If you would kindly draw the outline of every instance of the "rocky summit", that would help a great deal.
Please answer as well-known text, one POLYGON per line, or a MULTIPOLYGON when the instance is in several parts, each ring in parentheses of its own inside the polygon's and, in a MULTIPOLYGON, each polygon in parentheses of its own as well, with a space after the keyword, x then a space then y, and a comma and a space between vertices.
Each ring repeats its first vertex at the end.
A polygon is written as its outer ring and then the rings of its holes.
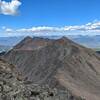
MULTIPOLYGON (((1 58, 8 62, 14 65, 16 70, 21 73, 23 81, 24 80, 31 81, 32 83, 40 85, 47 85, 52 89, 56 88, 57 90, 61 90, 65 91, 67 90, 71 91, 71 93, 78 97, 81 97, 87 100, 100 100, 100 55, 95 53, 93 50, 89 49, 77 44, 65 37, 60 38, 62 39, 52 40, 53 39, 35 38, 27 37, 23 40, 11 50, 1 58)), ((74 100, 72 96, 72 99, 68 99, 70 100, 74 100)), ((76 99, 79 100, 81 99, 76 99)))

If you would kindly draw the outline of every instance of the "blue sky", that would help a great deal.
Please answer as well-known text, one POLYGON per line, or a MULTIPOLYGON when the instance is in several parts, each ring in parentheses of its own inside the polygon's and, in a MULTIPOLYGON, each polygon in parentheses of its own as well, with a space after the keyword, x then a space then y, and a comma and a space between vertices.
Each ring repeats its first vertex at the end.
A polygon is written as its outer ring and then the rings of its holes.
POLYGON ((37 34, 39 35, 40 33, 44 34, 51 34, 51 32, 54 34, 58 34, 59 32, 65 35, 66 34, 68 33, 73 34, 84 34, 82 33, 91 34, 99 34, 99 30, 100 24, 99 26, 100 20, 100 0, 19 0, 21 1, 15 0, 1 0, 0 11, 0 34, 1 36, 6 35, 17 35, 17 32, 19 36, 21 33, 24 35, 25 34, 37 34), (61 28, 64 28, 65 30, 65 27, 70 28, 71 31, 69 31, 65 32, 66 31, 61 28), (93 27, 92 32, 90 32, 90 28, 93 27), (22 33, 22 30, 22 29, 25 30, 22 33), (88 31, 85 29, 89 28, 88 31), (80 30, 84 30, 85 31, 78 31, 80 30), (89 24, 89 26, 85 26, 88 24, 89 24), (56 31, 59 29, 61 31, 56 31), (82 27, 81 28, 81 29, 78 28, 82 27), (34 31, 31 30, 34 29, 34 31), (8 4, 9 1, 9 6, 8 4), (8 7, 10 6, 11 8, 8 7), (84 29, 83 28, 84 25, 84 29), (95 30, 97 31, 94 31, 95 30))

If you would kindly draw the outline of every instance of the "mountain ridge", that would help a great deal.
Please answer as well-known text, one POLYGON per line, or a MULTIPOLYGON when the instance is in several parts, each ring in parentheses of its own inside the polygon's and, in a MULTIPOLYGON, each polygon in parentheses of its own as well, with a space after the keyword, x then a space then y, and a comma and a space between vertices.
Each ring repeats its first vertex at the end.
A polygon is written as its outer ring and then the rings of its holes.
MULTIPOLYGON (((68 35, 65 37, 67 37, 77 43, 87 47, 90 48, 99 48, 100 46, 100 35, 92 35, 94 36, 90 35, 91 36, 87 35, 68 35)), ((21 36, 15 37, 17 36, 13 37, 15 36, 11 37, 0 37, 0 44, 3 45, 13 47, 14 46, 23 39, 25 38, 25 36, 21 36)), ((62 37, 63 36, 59 36, 55 35, 56 36, 30 36, 34 38, 34 37, 45 38, 54 39, 58 39, 62 37)))
MULTIPOLYGON (((100 87, 99 89, 100 83, 100 66, 99 68, 100 62, 100 56, 97 54, 92 50, 79 45, 70 40, 65 37, 63 37, 63 38, 55 40, 41 39, 38 38, 34 40, 34 38, 32 38, 27 40, 31 40, 31 42, 23 42, 26 43, 22 46, 18 46, 19 45, 24 43, 21 42, 16 46, 10 51, 6 54, 4 55, 3 59, 4 59, 11 63, 15 65, 16 67, 22 74, 26 79, 32 81, 33 83, 42 85, 43 84, 47 84, 52 88, 57 87, 55 88, 62 89, 70 89, 75 95, 80 96, 86 98, 86 100, 99 100, 100 96, 100 87), (27 48, 32 47, 29 49, 27 48)), ((28 39, 26 37, 26 39, 25 41, 28 39)))

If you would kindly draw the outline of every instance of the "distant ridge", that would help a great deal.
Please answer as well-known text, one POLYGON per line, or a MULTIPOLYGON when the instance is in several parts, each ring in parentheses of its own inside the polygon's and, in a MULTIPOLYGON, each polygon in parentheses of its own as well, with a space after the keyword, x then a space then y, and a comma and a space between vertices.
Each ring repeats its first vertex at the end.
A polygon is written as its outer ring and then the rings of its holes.
POLYGON ((97 54, 92 50, 84 47, 75 43, 69 39, 65 37, 63 37, 60 39, 54 40, 39 38, 33 38, 27 37, 23 40, 10 51, 6 54, 5 54, 3 58, 16 66, 16 70, 17 68, 27 80, 29 80, 33 81, 33 83, 42 85, 43 84, 47 84, 52 88, 57 87, 55 88, 62 89, 67 89, 71 90, 72 93, 78 96, 80 96, 86 98, 86 100, 100 100, 100 56, 97 54))

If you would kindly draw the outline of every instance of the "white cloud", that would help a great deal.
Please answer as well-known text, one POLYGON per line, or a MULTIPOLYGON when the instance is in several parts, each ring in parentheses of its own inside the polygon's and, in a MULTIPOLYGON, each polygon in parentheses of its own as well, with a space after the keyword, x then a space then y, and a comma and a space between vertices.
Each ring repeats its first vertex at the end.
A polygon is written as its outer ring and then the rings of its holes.
POLYGON ((18 0, 12 0, 11 2, 1 1, 0 2, 0 13, 6 15, 17 15, 18 13, 18 9, 21 4, 22 3, 18 0))
POLYGON ((29 28, 27 28, 15 29, 17 30, 9 28, 4 29, 6 33, 11 33, 13 35, 14 34, 23 35, 27 34, 25 35, 29 34, 27 35, 78 35, 76 34, 83 35, 94 35, 99 34, 100 36, 100 21, 95 21, 97 22, 93 22, 82 25, 67 26, 61 27, 53 27, 41 26, 29 28))
POLYGON ((60 32, 61 31, 62 33, 63 29, 62 28, 56 27, 50 27, 44 26, 40 26, 38 27, 26 28, 24 28, 16 30, 16 32, 30 32, 34 33, 47 32, 60 32))
POLYGON ((6 27, 5 32, 9 33, 13 32, 12 33, 14 32, 13 29, 7 28, 6 27))

